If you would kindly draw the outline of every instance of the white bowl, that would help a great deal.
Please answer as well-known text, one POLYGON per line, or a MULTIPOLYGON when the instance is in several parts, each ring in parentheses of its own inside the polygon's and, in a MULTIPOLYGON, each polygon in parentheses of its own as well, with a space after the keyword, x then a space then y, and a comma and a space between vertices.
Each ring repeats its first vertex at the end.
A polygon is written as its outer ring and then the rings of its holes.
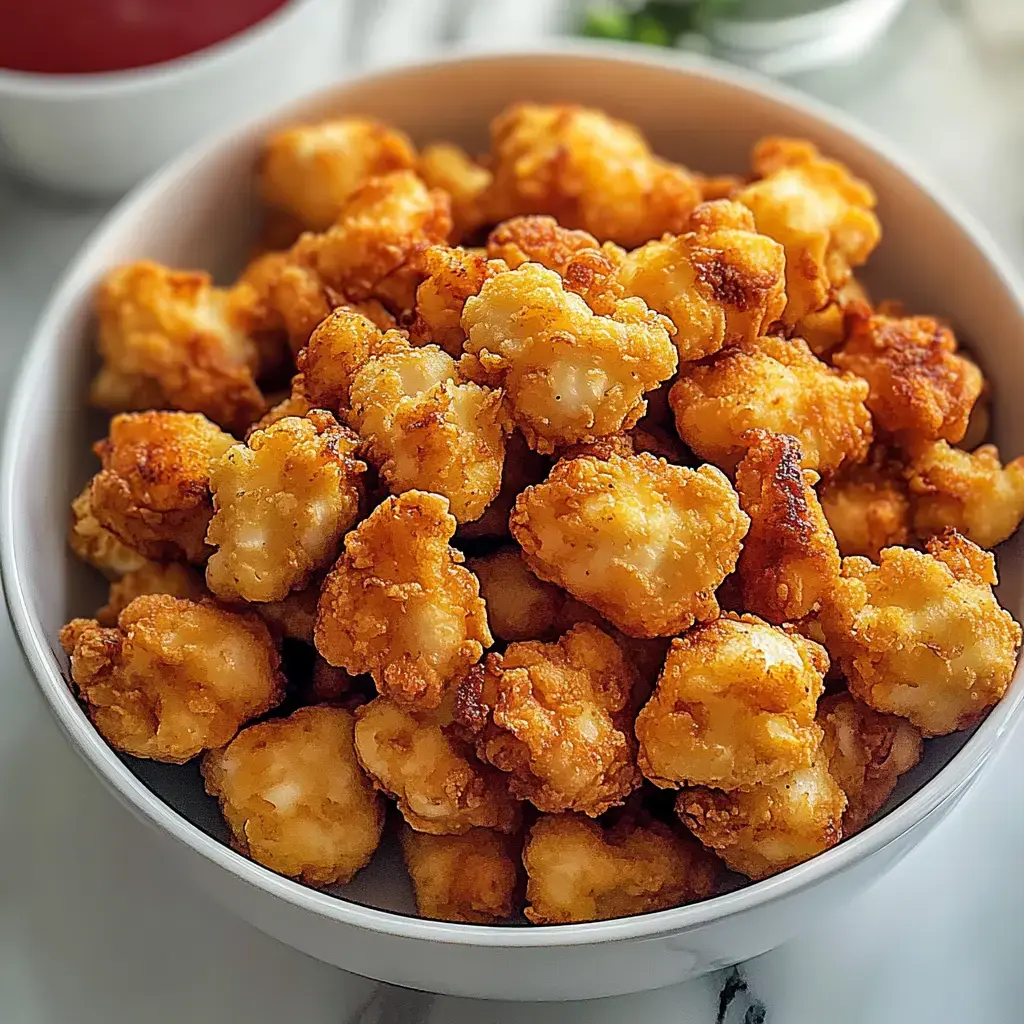
MULTIPOLYGON (((64 540, 68 502, 95 468, 88 441, 103 434, 104 423, 86 411, 84 398, 92 361, 89 339, 93 291, 106 268, 144 255, 176 265, 234 269, 252 224, 252 165, 268 125, 327 114, 368 113, 403 126, 420 142, 449 137, 475 148, 483 146, 488 118, 513 99, 571 99, 604 107, 643 126, 661 153, 711 172, 744 168, 752 141, 768 132, 811 137, 877 187, 886 239, 870 264, 869 283, 877 294, 899 296, 913 307, 949 317, 969 340, 996 387, 995 433, 1009 455, 1024 448, 1024 368, 1020 353, 1024 316, 1020 288, 988 236, 887 152, 888 147, 835 114, 756 78, 711 64, 605 47, 563 47, 557 52, 460 57, 358 79, 188 153, 119 205, 69 268, 40 323, 12 398, 0 485, 0 523, 5 591, 18 635, 49 705, 80 754, 127 806, 162 833, 179 866, 215 897, 267 932, 307 953, 355 972, 407 986, 460 995, 530 1000, 596 997, 668 985, 767 951, 848 900, 924 838, 966 792, 1020 708, 1024 687, 1019 671, 1005 699, 974 732, 930 741, 923 762, 904 778, 886 814, 864 831, 817 858, 767 880, 702 903, 621 920, 552 927, 488 927, 416 919, 392 842, 348 889, 320 893, 274 874, 230 850, 213 803, 204 796, 197 771, 118 757, 94 731, 63 680, 67 662, 56 640, 61 623, 100 604, 100 582, 68 553, 64 540)), ((1020 619, 1022 607, 1018 542, 1001 550, 1002 600, 1020 619)))
POLYGON ((262 112, 336 78, 341 61, 341 32, 347 0, 292 0, 247 30, 189 56, 142 68, 98 74, 49 75, 0 70, 0 160, 22 176, 57 190, 93 195, 117 195, 209 133, 262 112))

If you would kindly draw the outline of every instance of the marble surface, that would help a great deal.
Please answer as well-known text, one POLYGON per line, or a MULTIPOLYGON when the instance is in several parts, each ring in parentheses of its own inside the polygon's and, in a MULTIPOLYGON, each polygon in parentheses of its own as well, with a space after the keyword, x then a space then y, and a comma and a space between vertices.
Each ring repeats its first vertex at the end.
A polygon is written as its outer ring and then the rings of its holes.
MULTIPOLYGON (((612 1024, 631 1019, 657 1024, 917 1024, 1011 1024, 1024 1019, 1024 882, 1024 730, 1018 730, 972 792, 924 844, 844 912, 822 920, 804 937, 730 972, 657 993, 583 1004, 534 1007, 433 998, 381 987, 322 965, 269 939, 198 896, 167 870, 147 830, 116 805, 67 748, 23 667, 5 617, 0 615, 0 1019, 7 1024, 170 1024, 178 1021, 317 1024, 512 1024, 519 1021, 612 1024)), ((1024 72, 1011 51, 985 52, 964 30, 951 5, 912 1, 890 37, 855 68, 820 72, 797 83, 879 128, 957 192, 1024 267, 1024 181, 1019 174, 1024 140, 1024 72)), ((103 213, 0 181, 0 404, 47 291, 69 258, 103 213)), ((486 43, 498 30, 506 44, 552 29, 550 5, 539 0, 493 1, 488 18, 476 13, 462 24, 462 34, 486 43)), ((403 23, 391 2, 378 5, 391 22, 369 24, 359 58, 374 63, 404 59, 416 53, 418 26, 403 23)))

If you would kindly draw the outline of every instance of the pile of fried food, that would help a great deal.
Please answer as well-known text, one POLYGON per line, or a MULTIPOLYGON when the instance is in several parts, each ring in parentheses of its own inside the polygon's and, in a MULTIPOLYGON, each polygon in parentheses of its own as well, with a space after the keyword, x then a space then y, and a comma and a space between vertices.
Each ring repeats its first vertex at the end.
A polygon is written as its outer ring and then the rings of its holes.
POLYGON ((74 689, 99 732, 120 752, 177 764, 197 758, 239 850, 270 869, 319 887, 348 882, 379 846, 390 799, 421 915, 455 921, 561 923, 632 915, 710 897, 741 874, 758 880, 810 858, 863 828, 922 754, 922 740, 972 726, 1007 690, 1022 632, 996 601, 993 547, 1014 533, 1024 515, 1024 458, 1004 466, 988 432, 989 386, 945 322, 886 303, 874 307, 854 274, 881 240, 872 189, 805 141, 769 137, 756 145, 746 177, 705 177, 655 156, 635 127, 579 106, 516 104, 493 120, 490 153, 478 160, 449 143, 418 150, 400 130, 354 117, 280 131, 268 140, 258 175, 269 213, 264 248, 232 286, 214 286, 207 274, 139 262, 110 271, 98 293, 100 359, 91 400, 115 415, 95 450, 102 466, 73 504, 71 548, 111 580, 108 604, 62 629, 74 689))

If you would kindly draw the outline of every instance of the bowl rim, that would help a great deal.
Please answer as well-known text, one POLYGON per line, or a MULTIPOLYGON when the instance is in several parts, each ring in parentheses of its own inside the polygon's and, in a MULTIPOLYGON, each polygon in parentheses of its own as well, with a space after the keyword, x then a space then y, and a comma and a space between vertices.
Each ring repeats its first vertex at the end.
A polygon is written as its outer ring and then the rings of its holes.
POLYGON ((112 209, 76 254, 49 295, 14 382, 5 425, 0 466, 0 565, 5 599, 23 654, 49 707, 79 753, 129 808, 147 822, 241 881, 318 917, 394 937, 466 946, 515 948, 577 946, 684 933, 761 907, 810 888, 849 869, 909 831, 975 777, 1020 712, 1024 696, 1019 662, 1009 692, 945 766, 908 799, 858 834, 802 864, 732 892, 697 903, 619 919, 574 924, 516 927, 440 922, 367 906, 305 886, 257 864, 210 836, 158 797, 121 762, 91 724, 67 685, 40 624, 34 620, 21 579, 14 518, 17 456, 24 424, 32 414, 33 381, 48 372, 46 340, 57 333, 70 305, 92 277, 93 255, 151 195, 185 178, 207 157, 301 109, 356 85, 452 65, 488 64, 497 61, 601 59, 626 67, 639 64, 693 75, 759 95, 830 124, 894 168, 936 202, 982 256, 1024 319, 1024 286, 988 231, 938 184, 894 153, 892 144, 848 115, 755 73, 699 56, 664 55, 630 44, 562 40, 512 48, 458 47, 439 57, 343 79, 199 143, 141 183, 112 209))

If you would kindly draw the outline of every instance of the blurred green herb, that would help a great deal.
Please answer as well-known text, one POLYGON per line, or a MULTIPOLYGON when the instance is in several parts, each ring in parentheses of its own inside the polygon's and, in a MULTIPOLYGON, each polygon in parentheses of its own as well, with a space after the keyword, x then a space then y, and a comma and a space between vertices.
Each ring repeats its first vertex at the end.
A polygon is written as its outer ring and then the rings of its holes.
POLYGON ((710 20, 728 15, 731 10, 737 7, 740 0, 648 0, 635 10, 628 10, 624 7, 604 4, 590 8, 586 13, 581 28, 581 34, 588 37, 638 42, 669 47, 673 46, 679 37, 691 33, 702 33, 710 20))

